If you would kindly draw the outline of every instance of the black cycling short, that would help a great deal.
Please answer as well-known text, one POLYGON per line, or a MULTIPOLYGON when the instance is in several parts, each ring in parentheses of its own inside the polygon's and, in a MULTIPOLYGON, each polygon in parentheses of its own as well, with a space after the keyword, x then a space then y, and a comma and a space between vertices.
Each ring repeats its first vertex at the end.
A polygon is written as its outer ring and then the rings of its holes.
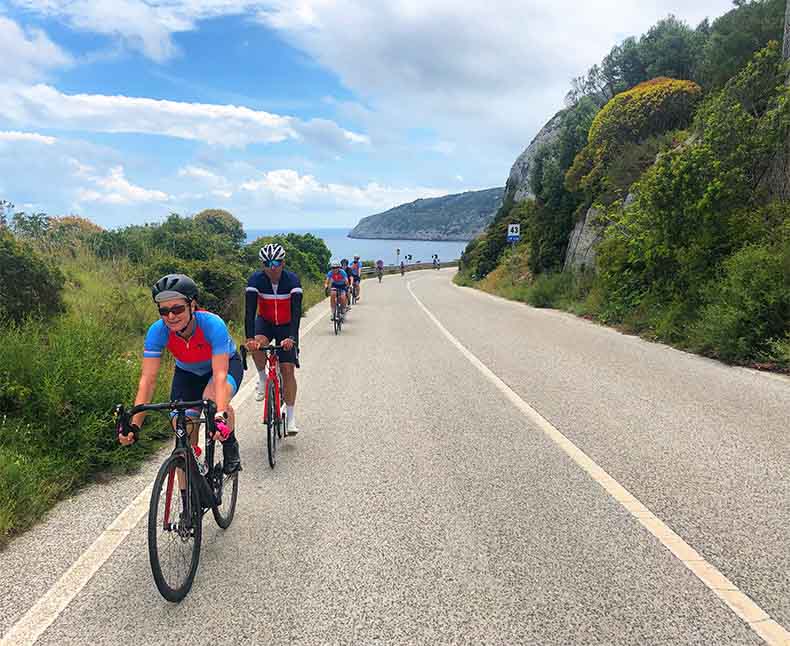
MULTIPOLYGON (((183 369, 176 366, 171 387, 171 401, 179 400, 191 401, 203 399, 204 390, 214 375, 210 372, 204 375, 199 375, 183 369)), ((229 358, 228 380, 232 388, 231 396, 235 395, 241 384, 243 377, 243 367, 240 355, 236 353, 229 358)))
MULTIPOLYGON (((284 325, 276 326, 257 315, 255 322, 255 336, 262 335, 271 341, 273 339, 279 344, 285 339, 289 338, 290 325, 284 325)), ((296 345, 292 350, 288 351, 281 349, 277 351, 280 363, 291 363, 299 367, 298 351, 296 345)), ((298 346, 298 338, 296 342, 298 346)))

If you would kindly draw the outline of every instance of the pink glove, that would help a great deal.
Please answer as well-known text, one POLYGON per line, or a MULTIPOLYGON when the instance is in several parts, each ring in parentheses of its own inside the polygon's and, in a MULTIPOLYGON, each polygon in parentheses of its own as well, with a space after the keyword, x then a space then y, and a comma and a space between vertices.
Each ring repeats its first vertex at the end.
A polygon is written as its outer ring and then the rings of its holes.
POLYGON ((227 440, 231 432, 232 432, 225 419, 219 416, 215 418, 215 425, 216 431, 221 435, 220 441, 224 441, 227 440))

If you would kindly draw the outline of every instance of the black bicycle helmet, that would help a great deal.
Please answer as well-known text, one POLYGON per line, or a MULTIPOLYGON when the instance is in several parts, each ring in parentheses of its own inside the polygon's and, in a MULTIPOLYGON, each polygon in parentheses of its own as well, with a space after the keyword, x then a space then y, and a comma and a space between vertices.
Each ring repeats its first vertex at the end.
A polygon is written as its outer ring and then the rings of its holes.
POLYGON ((184 298, 189 301, 197 299, 198 293, 198 288, 194 281, 188 276, 181 274, 168 274, 159 279, 152 288, 152 297, 155 302, 161 302, 178 298, 184 298))

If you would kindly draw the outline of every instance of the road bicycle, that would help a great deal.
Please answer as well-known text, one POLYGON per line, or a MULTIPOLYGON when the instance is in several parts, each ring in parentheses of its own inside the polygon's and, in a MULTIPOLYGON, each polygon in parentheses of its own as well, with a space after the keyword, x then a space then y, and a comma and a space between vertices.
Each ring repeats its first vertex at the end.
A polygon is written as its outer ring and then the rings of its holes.
MULTIPOLYGON (((264 387, 265 396, 264 401, 264 414, 263 421, 267 429, 267 457, 270 468, 274 468, 277 460, 278 444, 289 435, 287 431, 287 409, 283 395, 283 383, 277 350, 283 349, 279 343, 258 347, 266 356, 265 370, 266 376, 264 387)), ((245 371, 247 367, 246 357, 247 353, 246 347, 242 346, 242 359, 245 371)))
POLYGON ((380 284, 382 282, 383 274, 383 270, 379 268, 376 271, 377 277, 380 284))
POLYGON ((161 466, 154 482, 150 500, 148 518, 148 545, 149 559, 155 584, 161 595, 168 601, 179 602, 190 592, 198 566, 201 546, 203 515, 210 510, 218 526, 227 530, 234 517, 238 494, 238 471, 231 474, 224 474, 221 456, 213 436, 218 430, 214 420, 217 411, 215 401, 199 400, 136 405, 127 411, 120 404, 115 408, 117 433, 127 435, 131 432, 130 421, 135 414, 150 411, 170 411, 175 413, 175 448, 161 466), (195 424, 194 431, 197 440, 197 425, 205 425, 205 452, 197 444, 191 445, 187 424, 195 424), (197 412, 198 417, 188 417, 187 411, 197 412))
POLYGON ((354 279, 353 286, 349 291, 348 298, 351 305, 356 305, 358 299, 358 295, 359 287, 358 282, 362 279, 359 277, 354 279))
POLYGON ((338 335, 341 331, 345 313, 342 305, 340 302, 340 294, 338 293, 336 297, 336 302, 334 310, 333 321, 333 326, 335 335, 338 335))

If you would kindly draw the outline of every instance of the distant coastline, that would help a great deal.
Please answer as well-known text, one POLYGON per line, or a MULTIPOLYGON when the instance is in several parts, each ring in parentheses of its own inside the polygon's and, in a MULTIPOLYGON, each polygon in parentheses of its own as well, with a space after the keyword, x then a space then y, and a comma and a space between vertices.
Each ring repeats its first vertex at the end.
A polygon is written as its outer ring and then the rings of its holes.
POLYGON ((349 232, 346 237, 353 239, 374 240, 407 240, 433 242, 469 242, 475 238, 463 237, 446 237, 398 235, 391 233, 376 235, 352 235, 352 232, 349 232))

